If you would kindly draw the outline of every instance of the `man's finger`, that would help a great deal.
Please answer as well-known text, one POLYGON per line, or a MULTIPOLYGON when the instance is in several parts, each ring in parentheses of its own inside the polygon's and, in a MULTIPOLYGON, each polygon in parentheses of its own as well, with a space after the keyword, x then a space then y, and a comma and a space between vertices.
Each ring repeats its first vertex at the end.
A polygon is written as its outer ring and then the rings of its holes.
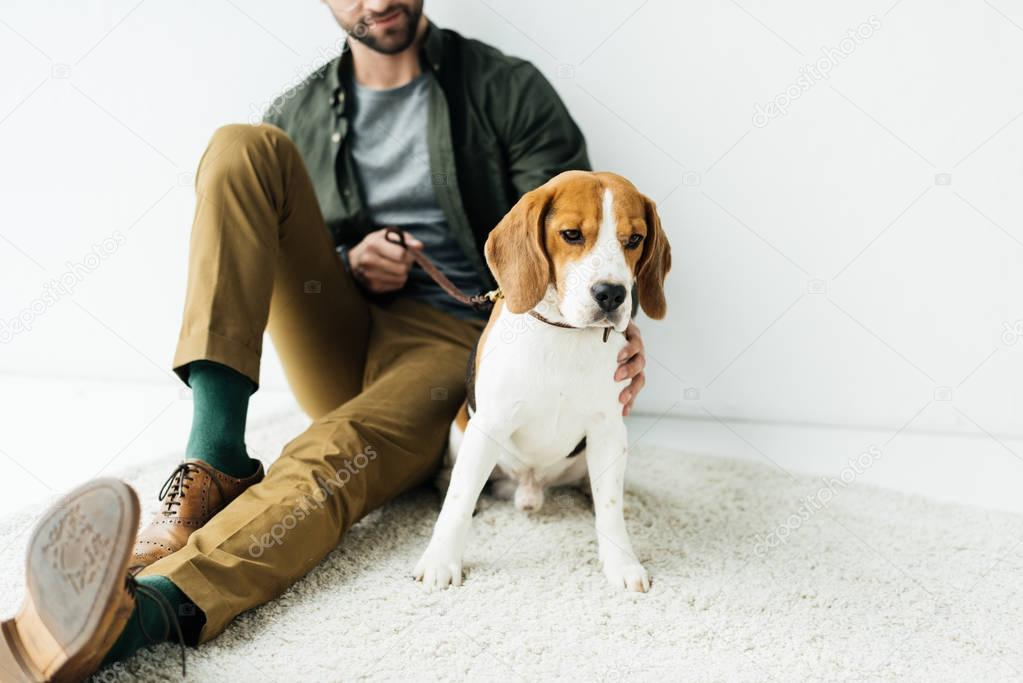
POLYGON ((390 260, 408 263, 413 262, 411 250, 421 250, 423 246, 422 242, 410 233, 402 230, 405 242, 405 247, 388 239, 386 232, 389 228, 385 228, 379 230, 372 234, 371 242, 373 246, 380 245, 379 253, 390 260))
POLYGON ((368 278, 368 280, 372 285, 378 289, 385 289, 389 291, 401 288, 406 282, 405 278, 385 277, 378 276, 368 278))
POLYGON ((645 384, 645 375, 641 373, 633 379, 630 385, 621 391, 619 397, 619 401, 623 406, 623 415, 626 416, 630 413, 635 402, 636 396, 645 384))
POLYGON ((377 271, 369 273, 367 277, 372 281, 384 284, 391 284, 401 286, 406 282, 407 278, 404 274, 396 274, 377 271))
POLYGON ((421 241, 410 233, 406 232, 403 234, 405 235, 406 243, 408 246, 413 248, 422 249, 423 245, 421 241))
POLYGON ((632 380, 629 385, 622 389, 619 396, 619 402, 624 403, 633 401, 645 384, 645 374, 640 371, 632 380))
POLYGON ((645 359, 643 355, 637 354, 627 362, 620 365, 617 370, 614 377, 615 381, 619 381, 637 376, 645 367, 645 359))
POLYGON ((368 253, 362 260, 361 265, 363 272, 371 278, 374 274, 389 275, 393 277, 403 277, 409 272, 409 264, 402 261, 395 261, 382 257, 378 254, 372 253, 368 253))
POLYGON ((382 293, 394 291, 400 289, 405 283, 405 278, 385 278, 378 277, 366 279, 370 290, 376 293, 382 293))
POLYGON ((621 349, 617 357, 617 362, 621 364, 643 350, 641 344, 635 341, 630 341, 621 349))
POLYGON ((411 256, 406 249, 399 245, 388 241, 382 237, 380 239, 374 240, 367 246, 370 252, 379 256, 384 259, 398 263, 410 263, 411 256))

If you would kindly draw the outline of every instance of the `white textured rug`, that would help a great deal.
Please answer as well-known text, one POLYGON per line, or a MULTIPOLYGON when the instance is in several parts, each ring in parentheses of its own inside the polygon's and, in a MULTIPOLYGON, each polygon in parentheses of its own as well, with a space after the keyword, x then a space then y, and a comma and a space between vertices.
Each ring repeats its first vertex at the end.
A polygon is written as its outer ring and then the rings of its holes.
MULTIPOLYGON (((300 681, 397 680, 542 680, 556 677, 586 681, 903 681, 1023 681, 1023 518, 972 508, 951 506, 862 486, 841 487, 824 508, 806 502, 823 500, 821 479, 788 477, 775 468, 693 454, 643 448, 640 443, 630 464, 626 514, 637 551, 655 580, 650 594, 628 594, 606 586, 598 567, 591 512, 581 494, 567 491, 550 496, 542 512, 529 519, 508 503, 485 500, 466 559, 468 574, 464 587, 426 595, 408 575, 425 544, 440 503, 433 491, 414 492, 364 520, 316 570, 276 601, 239 618, 219 639, 189 653, 189 680, 300 681), (786 540, 768 549, 762 542, 772 530, 789 528, 786 540)), ((11 614, 20 603, 24 544, 36 509, 0 521, 0 613, 11 614)), ((102 681, 159 681, 180 679, 177 648, 163 644, 95 677, 102 681)), ((306 424, 296 415, 261 424, 249 444, 266 460, 306 424)), ((142 494, 145 516, 154 507, 156 491, 177 457, 169 456, 145 471, 121 472, 142 494)))

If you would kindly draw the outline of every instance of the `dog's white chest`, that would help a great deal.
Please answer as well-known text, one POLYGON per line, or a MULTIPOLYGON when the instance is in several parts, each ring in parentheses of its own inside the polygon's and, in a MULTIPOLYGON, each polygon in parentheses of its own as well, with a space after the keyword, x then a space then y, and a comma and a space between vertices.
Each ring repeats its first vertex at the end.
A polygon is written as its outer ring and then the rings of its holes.
POLYGON ((617 397, 624 383, 613 380, 618 354, 625 342, 623 335, 612 332, 606 343, 602 341, 603 333, 600 329, 567 330, 529 319, 514 338, 501 334, 502 327, 512 324, 521 325, 523 316, 509 314, 500 320, 481 351, 486 360, 476 381, 477 416, 486 420, 485 428, 492 428, 507 441, 499 462, 503 468, 515 472, 525 469, 542 471, 567 465, 566 458, 596 422, 621 419, 617 397))

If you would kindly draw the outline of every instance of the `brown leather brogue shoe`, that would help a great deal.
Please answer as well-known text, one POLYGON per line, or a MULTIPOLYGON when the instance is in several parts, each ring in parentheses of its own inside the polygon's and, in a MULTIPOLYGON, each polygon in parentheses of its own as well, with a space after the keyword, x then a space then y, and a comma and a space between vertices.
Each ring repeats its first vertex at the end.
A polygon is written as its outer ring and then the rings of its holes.
POLYGON ((164 484, 159 495, 161 510, 156 513, 148 526, 140 532, 136 542, 131 562, 131 572, 135 573, 165 556, 183 547, 192 533, 198 529, 247 489, 263 479, 264 471, 262 465, 249 477, 238 479, 223 473, 203 461, 189 459, 178 465, 164 484))
POLYGON ((130 486, 114 479, 98 479, 80 487, 63 498, 46 513, 36 527, 29 542, 26 569, 27 596, 17 616, 0 624, 0 680, 13 683, 64 682, 81 681, 96 669, 123 629, 134 608, 135 600, 130 578, 126 580, 132 544, 139 521, 139 503, 130 486))

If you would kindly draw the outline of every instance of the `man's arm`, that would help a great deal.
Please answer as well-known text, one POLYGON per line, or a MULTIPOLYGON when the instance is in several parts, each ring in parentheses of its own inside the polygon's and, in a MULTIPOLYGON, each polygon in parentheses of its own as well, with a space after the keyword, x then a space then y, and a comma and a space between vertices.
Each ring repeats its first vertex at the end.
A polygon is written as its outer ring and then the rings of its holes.
POLYGON ((583 135, 552 86, 536 67, 527 61, 516 66, 512 76, 515 85, 511 89, 516 100, 510 103, 505 134, 505 143, 508 155, 510 178, 517 193, 521 195, 543 184, 556 175, 567 170, 591 170, 583 135))

